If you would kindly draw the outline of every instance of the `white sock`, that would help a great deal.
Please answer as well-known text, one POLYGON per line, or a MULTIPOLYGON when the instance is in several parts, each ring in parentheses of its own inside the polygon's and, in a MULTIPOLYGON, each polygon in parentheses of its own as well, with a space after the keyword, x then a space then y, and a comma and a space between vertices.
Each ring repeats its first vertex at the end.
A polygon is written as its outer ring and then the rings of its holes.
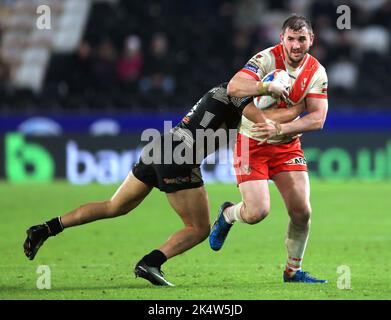
POLYGON ((304 254, 309 234, 310 224, 310 220, 305 229, 298 227, 290 221, 287 232, 286 237, 285 243, 287 250, 288 256, 285 271, 289 276, 293 276, 296 272, 301 269, 302 261, 304 254))
POLYGON ((241 211, 243 206, 243 202, 241 202, 237 204, 227 208, 223 213, 225 219, 228 223, 232 224, 236 221, 244 222, 243 218, 242 220, 241 211))

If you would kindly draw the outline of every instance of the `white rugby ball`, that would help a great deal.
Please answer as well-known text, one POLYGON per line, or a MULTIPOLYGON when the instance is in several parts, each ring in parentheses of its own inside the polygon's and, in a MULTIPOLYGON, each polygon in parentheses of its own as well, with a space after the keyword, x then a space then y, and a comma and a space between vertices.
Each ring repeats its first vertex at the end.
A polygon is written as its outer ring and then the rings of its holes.
MULTIPOLYGON (((288 73, 284 70, 280 69, 275 69, 277 70, 272 71, 265 76, 262 80, 262 82, 271 82, 274 80, 281 82, 289 92, 289 91, 291 84, 291 79, 288 73)), ((266 109, 278 103, 279 102, 279 98, 276 99, 274 96, 270 95, 263 95, 259 96, 255 96, 253 100, 255 105, 258 109, 266 109)))

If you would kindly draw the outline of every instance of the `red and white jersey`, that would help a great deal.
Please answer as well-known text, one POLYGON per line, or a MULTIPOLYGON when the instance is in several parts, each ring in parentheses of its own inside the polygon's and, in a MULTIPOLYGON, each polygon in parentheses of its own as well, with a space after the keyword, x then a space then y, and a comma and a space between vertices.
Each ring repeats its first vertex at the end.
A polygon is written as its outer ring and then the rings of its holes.
MULTIPOLYGON (((292 80, 290 93, 288 103, 282 101, 278 106, 282 108, 297 104, 307 98, 314 98, 327 99, 327 86, 328 82, 325 68, 319 63, 317 59, 307 53, 304 57, 302 62, 298 68, 292 68, 285 60, 285 56, 282 44, 277 45, 266 49, 253 56, 241 70, 250 75, 256 80, 260 80, 268 73, 276 69, 282 69, 287 71, 292 80)), ((253 137, 250 131, 254 123, 243 116, 239 130, 239 132, 253 139, 260 140, 260 139, 253 137)), ((290 141, 297 136, 284 135, 268 140, 269 143, 285 143, 290 141)))

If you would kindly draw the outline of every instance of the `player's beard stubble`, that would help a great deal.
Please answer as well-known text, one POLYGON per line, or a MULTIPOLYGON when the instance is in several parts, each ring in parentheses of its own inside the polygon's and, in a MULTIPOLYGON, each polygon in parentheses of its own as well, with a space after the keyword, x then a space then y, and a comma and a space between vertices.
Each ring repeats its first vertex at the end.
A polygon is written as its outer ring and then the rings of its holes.
POLYGON ((293 50, 292 48, 289 52, 288 50, 284 43, 283 44, 282 42, 285 53, 288 57, 291 62, 296 65, 300 64, 303 59, 304 59, 305 55, 309 52, 309 48, 305 49, 297 49, 293 50))

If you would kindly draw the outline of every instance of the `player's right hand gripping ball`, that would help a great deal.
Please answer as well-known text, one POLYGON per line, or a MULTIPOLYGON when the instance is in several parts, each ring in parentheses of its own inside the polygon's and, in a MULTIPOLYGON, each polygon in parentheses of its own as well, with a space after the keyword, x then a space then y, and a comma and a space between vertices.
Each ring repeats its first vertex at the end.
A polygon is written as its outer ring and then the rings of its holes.
MULTIPOLYGON (((284 70, 280 69, 276 69, 265 76, 262 80, 262 82, 267 83, 274 81, 276 81, 287 90, 289 91, 291 84, 291 79, 288 73, 284 70)), ((255 105, 259 109, 266 109, 278 104, 281 98, 277 98, 272 95, 262 95, 260 96, 255 96, 253 100, 255 105)))

